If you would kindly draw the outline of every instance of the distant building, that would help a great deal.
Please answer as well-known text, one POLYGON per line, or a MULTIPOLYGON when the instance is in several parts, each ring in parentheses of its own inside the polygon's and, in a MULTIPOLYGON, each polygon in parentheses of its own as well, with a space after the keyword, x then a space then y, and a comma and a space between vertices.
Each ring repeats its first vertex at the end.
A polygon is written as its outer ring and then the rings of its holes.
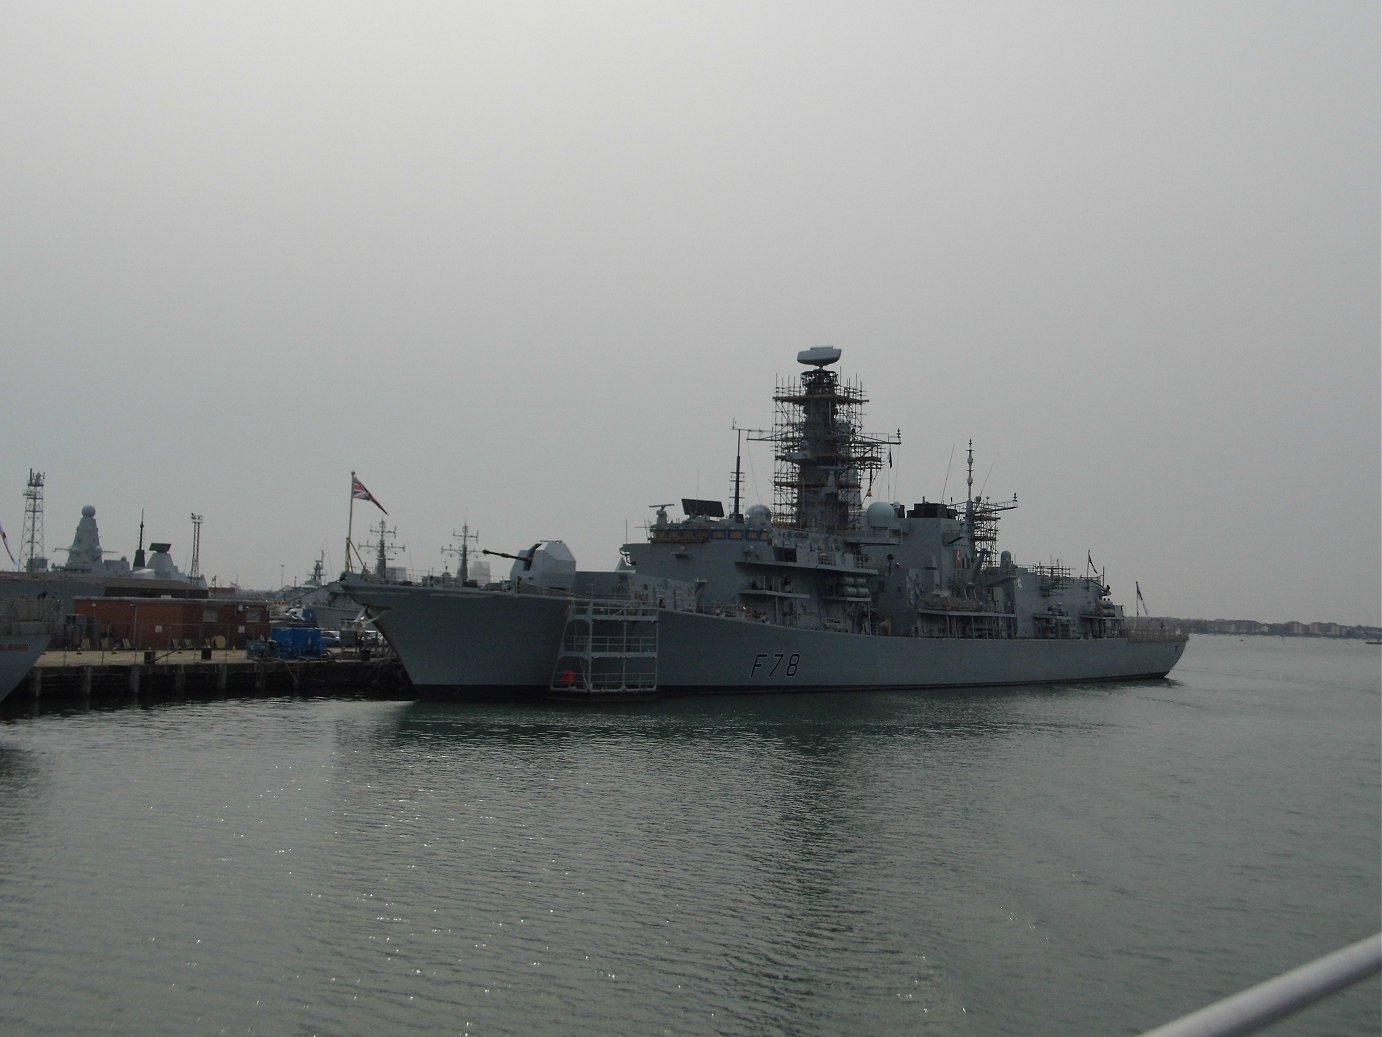
POLYGON ((122 597, 76 598, 68 633, 69 648, 159 650, 189 649, 205 646, 243 648, 248 642, 268 638, 270 628, 268 602, 236 600, 122 597))

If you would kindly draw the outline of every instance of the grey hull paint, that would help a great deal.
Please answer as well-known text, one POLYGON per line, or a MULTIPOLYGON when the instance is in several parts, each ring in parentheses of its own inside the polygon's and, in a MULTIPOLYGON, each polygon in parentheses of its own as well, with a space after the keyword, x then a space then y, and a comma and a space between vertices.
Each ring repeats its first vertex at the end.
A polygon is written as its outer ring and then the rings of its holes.
POLYGON ((461 693, 469 689, 492 696, 511 689, 548 687, 565 619, 567 602, 562 599, 464 589, 433 589, 386 585, 363 587, 352 585, 351 592, 374 618, 375 625, 398 654, 415 688, 449 688, 461 693))
MULTIPOLYGON (((1180 659, 1185 642, 1138 642, 1122 638, 980 640, 867 635, 787 628, 745 620, 664 609, 658 610, 657 682, 659 695, 681 695, 735 692, 794 692, 855 689, 914 689, 1125 680, 1164 677, 1180 659)), ((355 585, 351 592, 376 615, 375 623, 399 655, 419 695, 431 699, 542 697, 548 693, 570 599, 482 590, 355 585)))
POLYGON ((733 619, 665 611, 659 617, 659 685, 665 692, 675 688, 697 689, 787 691, 802 688, 932 688, 1114 680, 1166 675, 1181 655, 1182 643, 1139 643, 1120 638, 1058 640, 1046 639, 985 640, 880 636, 790 629, 733 619))
POLYGON ((11 634, 0 633, 0 701, 4 700, 9 694, 29 673, 46 647, 48 640, 47 633, 11 634))

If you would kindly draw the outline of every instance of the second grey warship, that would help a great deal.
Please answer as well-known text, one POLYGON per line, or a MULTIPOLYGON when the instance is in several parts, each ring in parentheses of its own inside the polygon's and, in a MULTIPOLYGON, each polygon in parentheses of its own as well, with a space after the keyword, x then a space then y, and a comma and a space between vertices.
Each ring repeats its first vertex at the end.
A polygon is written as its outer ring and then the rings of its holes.
MULTIPOLYGON (((84 505, 70 547, 63 550, 69 555, 66 565, 50 567, 46 558, 34 554, 24 560, 26 568, 21 571, 0 571, 0 602, 25 596, 60 601, 63 613, 71 613, 76 598, 129 596, 146 597, 208 597, 207 581, 199 575, 184 574, 173 562, 170 543, 151 543, 147 558, 143 547, 144 525, 141 517, 138 546, 132 564, 126 557, 108 559, 102 546, 94 506, 84 505)), ((30 487, 42 487, 42 474, 30 473, 30 487)))
POLYGON ((831 370, 842 354, 837 347, 816 347, 797 354, 805 372, 777 386, 775 427, 755 437, 773 443, 776 457, 774 507, 756 504, 740 512, 738 475, 730 514, 720 501, 682 499, 684 517, 673 521, 661 505, 644 541, 623 545, 619 567, 609 571, 580 571, 563 541, 548 541, 517 551, 509 579, 494 587, 387 584, 347 573, 342 582, 397 653, 420 697, 430 699, 556 697, 586 698, 744 692, 931 688, 1163 678, 1184 653, 1185 635, 1132 623, 1098 574, 1078 576, 1059 564, 1025 567, 996 547, 999 515, 1017 504, 974 497, 971 454, 968 498, 961 504, 866 502, 868 485, 899 438, 862 432, 863 390, 831 370))

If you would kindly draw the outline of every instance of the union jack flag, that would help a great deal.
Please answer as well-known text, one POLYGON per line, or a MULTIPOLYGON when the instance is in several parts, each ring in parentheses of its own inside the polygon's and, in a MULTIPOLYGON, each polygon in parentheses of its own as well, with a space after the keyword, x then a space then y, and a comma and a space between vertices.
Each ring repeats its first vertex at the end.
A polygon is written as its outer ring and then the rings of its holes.
POLYGON ((352 473, 352 481, 351 496, 353 500, 359 500, 368 501, 375 504, 383 512, 387 515, 387 511, 383 506, 367 489, 361 481, 352 473))

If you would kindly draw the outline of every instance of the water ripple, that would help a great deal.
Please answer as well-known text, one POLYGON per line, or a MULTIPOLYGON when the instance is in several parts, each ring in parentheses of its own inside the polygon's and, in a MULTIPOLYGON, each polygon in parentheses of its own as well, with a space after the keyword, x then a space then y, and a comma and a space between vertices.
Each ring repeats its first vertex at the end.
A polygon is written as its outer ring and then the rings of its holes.
MULTIPOLYGON (((1266 660, 1220 645, 1172 686, 1007 690, 983 695, 879 695, 671 702, 636 709, 462 708, 395 703, 257 700, 33 718, 0 725, 0 952, 8 970, 0 1032, 188 1034, 560 1033, 565 1034, 1033 1034, 1134 1032, 1355 938, 1379 910, 1376 659, 1354 669, 1311 657, 1283 677, 1279 651, 1266 660)), ((1376 989, 1304 1017, 1300 1033, 1377 1032, 1376 989)))

